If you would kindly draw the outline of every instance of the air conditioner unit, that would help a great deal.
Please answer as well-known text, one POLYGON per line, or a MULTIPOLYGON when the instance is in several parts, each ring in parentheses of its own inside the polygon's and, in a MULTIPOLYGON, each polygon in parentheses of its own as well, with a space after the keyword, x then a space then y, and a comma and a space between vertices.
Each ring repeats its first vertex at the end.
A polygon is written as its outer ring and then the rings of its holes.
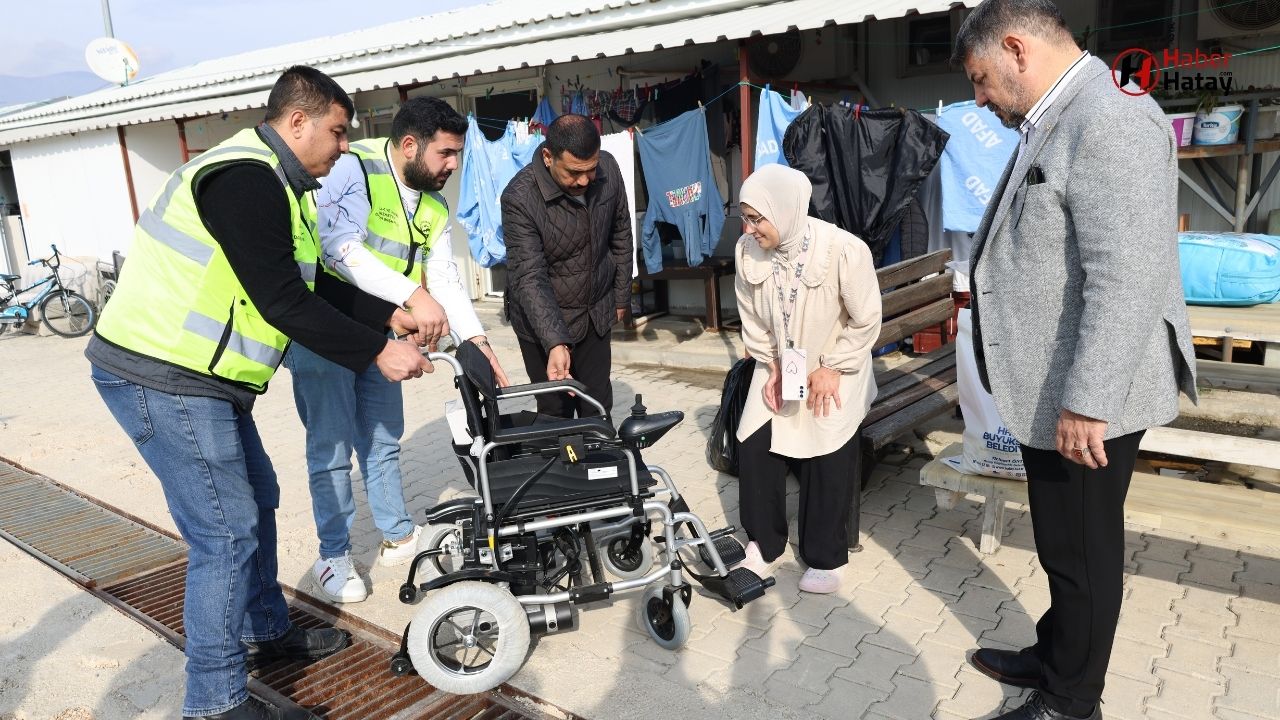
POLYGON ((858 71, 856 34, 854 26, 838 26, 801 31, 793 29, 784 33, 754 38, 748 42, 748 64, 752 77, 774 82, 784 80, 809 81, 841 78, 858 71))
POLYGON ((1252 2, 1242 2, 1238 0, 1199 0, 1199 8, 1197 37, 1201 40, 1215 40, 1266 35, 1280 35, 1280 0, 1256 0, 1252 2))

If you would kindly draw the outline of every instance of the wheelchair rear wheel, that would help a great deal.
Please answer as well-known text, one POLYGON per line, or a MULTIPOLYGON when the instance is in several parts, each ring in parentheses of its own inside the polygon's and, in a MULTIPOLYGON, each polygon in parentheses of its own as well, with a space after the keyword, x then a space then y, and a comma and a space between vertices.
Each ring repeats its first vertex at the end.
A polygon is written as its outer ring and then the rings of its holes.
POLYGON ((474 694, 495 688, 509 679, 523 664, 529 648, 530 630, 525 610, 508 590, 492 584, 475 581, 464 581, 430 592, 410 625, 407 638, 408 651, 414 668, 426 682, 446 692, 457 694, 474 694))
POLYGON ((690 635, 691 625, 689 611, 677 589, 672 588, 669 601, 665 599, 664 585, 652 585, 647 588, 642 597, 638 612, 640 624, 659 646, 667 650, 675 650, 684 645, 690 635))

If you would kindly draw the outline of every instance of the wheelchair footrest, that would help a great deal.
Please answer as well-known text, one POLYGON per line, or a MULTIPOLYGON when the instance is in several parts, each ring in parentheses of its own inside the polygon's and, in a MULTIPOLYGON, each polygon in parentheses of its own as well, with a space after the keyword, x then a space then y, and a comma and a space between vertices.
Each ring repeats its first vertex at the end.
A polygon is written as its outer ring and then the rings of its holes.
POLYGON ((763 596, 766 589, 775 585, 774 577, 761 578, 748 568, 739 567, 733 570, 724 578, 724 588, 723 597, 739 608, 750 602, 763 596))
MULTIPOLYGON (((735 537, 727 535, 717 537, 715 533, 711 533, 715 550, 726 569, 745 560, 745 549, 735 537)), ((698 549, 703 563, 714 569, 714 564, 706 545, 699 545, 698 549)))

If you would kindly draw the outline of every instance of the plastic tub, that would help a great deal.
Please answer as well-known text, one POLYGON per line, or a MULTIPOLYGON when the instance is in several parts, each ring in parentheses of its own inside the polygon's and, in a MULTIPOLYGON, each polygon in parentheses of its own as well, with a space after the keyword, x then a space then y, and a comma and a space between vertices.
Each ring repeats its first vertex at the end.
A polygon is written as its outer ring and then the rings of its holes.
POLYGON ((1210 111, 1197 113, 1193 141, 1195 145, 1225 145, 1237 142, 1240 126, 1240 121, 1244 110, 1242 105, 1222 105, 1214 108, 1210 111))
POLYGON ((1196 124, 1197 113, 1193 112, 1178 113, 1168 114, 1167 117, 1171 123, 1179 147, 1183 147, 1191 145, 1196 124))

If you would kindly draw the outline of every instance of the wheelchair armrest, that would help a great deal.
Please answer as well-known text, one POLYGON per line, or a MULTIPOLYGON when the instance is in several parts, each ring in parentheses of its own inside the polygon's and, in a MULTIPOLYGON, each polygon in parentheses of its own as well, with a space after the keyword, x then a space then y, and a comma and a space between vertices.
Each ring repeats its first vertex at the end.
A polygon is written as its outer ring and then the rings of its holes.
POLYGON ((526 392, 559 388, 586 393, 588 388, 579 381, 572 379, 558 381, 551 381, 496 388, 496 397, 501 398, 508 395, 526 392))
POLYGON ((495 442, 504 444, 529 442, 537 440, 555 440, 566 435, 589 434, 605 439, 614 439, 617 431, 610 424, 600 417, 584 417, 498 430, 491 439, 495 442))

